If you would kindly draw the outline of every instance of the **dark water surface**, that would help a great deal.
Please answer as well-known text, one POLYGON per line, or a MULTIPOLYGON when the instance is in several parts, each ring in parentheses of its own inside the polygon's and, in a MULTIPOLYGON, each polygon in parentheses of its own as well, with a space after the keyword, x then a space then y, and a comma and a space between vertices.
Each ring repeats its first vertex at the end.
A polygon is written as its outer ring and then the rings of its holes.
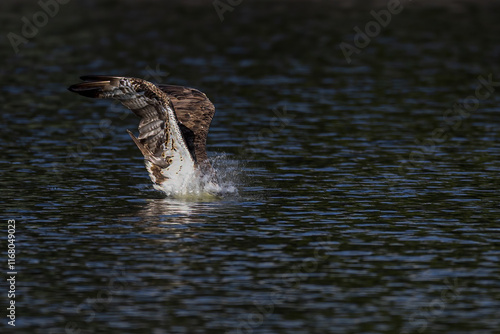
POLYGON ((369 42, 360 38, 348 64, 339 46, 343 41, 354 46, 355 26, 362 28, 373 19, 369 11, 387 8, 384 1, 376 7, 364 2, 242 2, 220 20, 211 1, 190 4, 154 2, 74 1, 59 6, 57 13, 14 50, 7 34, 23 35, 23 17, 43 19, 36 1, 1 1, 0 169, 2 222, 1 271, 7 276, 7 219, 16 219, 16 328, 7 325, 8 285, 2 284, 1 333, 500 333, 500 164, 499 115, 500 87, 500 11, 494 2, 434 6, 408 2, 378 34, 374 24, 369 42), (217 107, 207 146, 225 182, 237 186, 240 195, 213 201, 170 199, 153 190, 139 153, 125 129, 135 130, 139 121, 124 108, 109 101, 90 100, 72 94, 65 89, 86 74, 110 74, 143 77, 152 81, 193 86, 207 93, 217 107))

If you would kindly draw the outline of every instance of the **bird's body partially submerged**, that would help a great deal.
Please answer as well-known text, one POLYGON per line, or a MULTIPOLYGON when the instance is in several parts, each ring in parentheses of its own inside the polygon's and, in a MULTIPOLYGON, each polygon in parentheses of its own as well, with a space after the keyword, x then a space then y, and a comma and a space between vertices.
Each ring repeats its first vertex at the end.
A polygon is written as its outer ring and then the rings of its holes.
POLYGON ((84 96, 96 98, 111 98, 119 101, 141 118, 139 126, 139 136, 135 137, 131 131, 127 131, 144 156, 147 169, 156 189, 164 192, 169 195, 208 191, 209 192, 218 192, 214 172, 208 160, 205 148, 208 129, 215 112, 214 106, 204 94, 194 89, 180 86, 162 85, 156 85, 142 79, 122 77, 104 76, 85 76, 82 83, 70 86, 69 90, 84 96))

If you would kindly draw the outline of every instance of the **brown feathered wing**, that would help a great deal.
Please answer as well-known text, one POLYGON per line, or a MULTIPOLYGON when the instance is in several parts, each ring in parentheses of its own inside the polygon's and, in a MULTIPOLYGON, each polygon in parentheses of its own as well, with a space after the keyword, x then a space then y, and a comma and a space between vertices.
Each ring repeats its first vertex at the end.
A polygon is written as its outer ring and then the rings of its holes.
POLYGON ((215 113, 215 107, 205 94, 196 89, 181 86, 167 85, 161 84, 157 86, 164 92, 165 92, 172 102, 180 125, 181 130, 190 150, 194 150, 195 159, 202 168, 209 167, 208 159, 206 151, 206 142, 209 129, 212 120, 215 113))
POLYGON ((69 90, 84 96, 95 98, 111 98, 116 99, 140 117, 139 134, 137 138, 130 132, 129 133, 145 157, 161 167, 165 162, 162 157, 165 140, 165 129, 168 118, 165 108, 172 107, 177 117, 178 124, 189 150, 198 166, 205 171, 209 170, 210 166, 206 152, 206 140, 210 124, 215 112, 215 108, 206 95, 195 89, 186 87, 169 85, 155 85, 145 80, 134 78, 107 76, 85 76, 81 78, 84 82, 70 86, 69 90))

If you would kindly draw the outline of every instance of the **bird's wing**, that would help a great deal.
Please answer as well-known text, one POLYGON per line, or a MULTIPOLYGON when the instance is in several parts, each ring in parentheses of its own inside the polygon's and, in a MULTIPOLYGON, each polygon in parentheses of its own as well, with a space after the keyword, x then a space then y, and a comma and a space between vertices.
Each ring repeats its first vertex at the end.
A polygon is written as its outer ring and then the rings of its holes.
POLYGON ((205 164, 209 165, 206 150, 206 142, 210 124, 215 113, 215 107, 205 94, 196 89, 181 86, 167 85, 160 84, 158 87, 167 94, 174 106, 174 110, 181 125, 181 130, 190 150, 194 149, 196 161, 202 166, 205 164))
POLYGON ((139 126, 139 136, 136 138, 130 131, 129 133, 145 157, 154 163, 160 166, 164 165, 165 161, 162 156, 166 139, 165 129, 168 121, 168 108, 172 108, 172 104, 168 96, 155 85, 147 81, 135 78, 108 76, 84 76, 80 78, 85 82, 70 86, 69 90, 84 96, 95 98, 111 98, 119 101, 141 118, 139 126))

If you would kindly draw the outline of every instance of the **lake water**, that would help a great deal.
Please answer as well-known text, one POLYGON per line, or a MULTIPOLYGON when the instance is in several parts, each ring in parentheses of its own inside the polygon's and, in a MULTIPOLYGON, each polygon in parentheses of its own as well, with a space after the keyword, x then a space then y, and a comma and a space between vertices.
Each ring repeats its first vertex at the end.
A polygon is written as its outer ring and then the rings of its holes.
POLYGON ((212 1, 183 2, 73 1, 44 9, 36 2, 1 1, 2 38, 0 42, 1 72, 0 178, 2 189, 1 269, 7 278, 8 219, 15 219, 15 298, 7 297, 10 285, 2 284, 1 333, 261 333, 499 333, 500 323, 500 132, 500 28, 498 4, 486 1, 436 5, 414 1, 389 12, 388 3, 307 1, 234 1, 218 14, 212 1), (173 199, 154 191, 138 151, 125 130, 136 130, 138 119, 125 108, 110 101, 86 99, 65 90, 85 74, 106 74, 142 77, 155 82, 192 86, 206 92, 218 109, 209 134, 208 150, 224 182, 237 188, 239 193, 219 200, 173 199), (16 307, 15 328, 8 324, 6 308, 13 299, 16 307), (23 18, 40 26, 30 31, 23 18), (375 10, 383 25, 369 12, 375 10))

